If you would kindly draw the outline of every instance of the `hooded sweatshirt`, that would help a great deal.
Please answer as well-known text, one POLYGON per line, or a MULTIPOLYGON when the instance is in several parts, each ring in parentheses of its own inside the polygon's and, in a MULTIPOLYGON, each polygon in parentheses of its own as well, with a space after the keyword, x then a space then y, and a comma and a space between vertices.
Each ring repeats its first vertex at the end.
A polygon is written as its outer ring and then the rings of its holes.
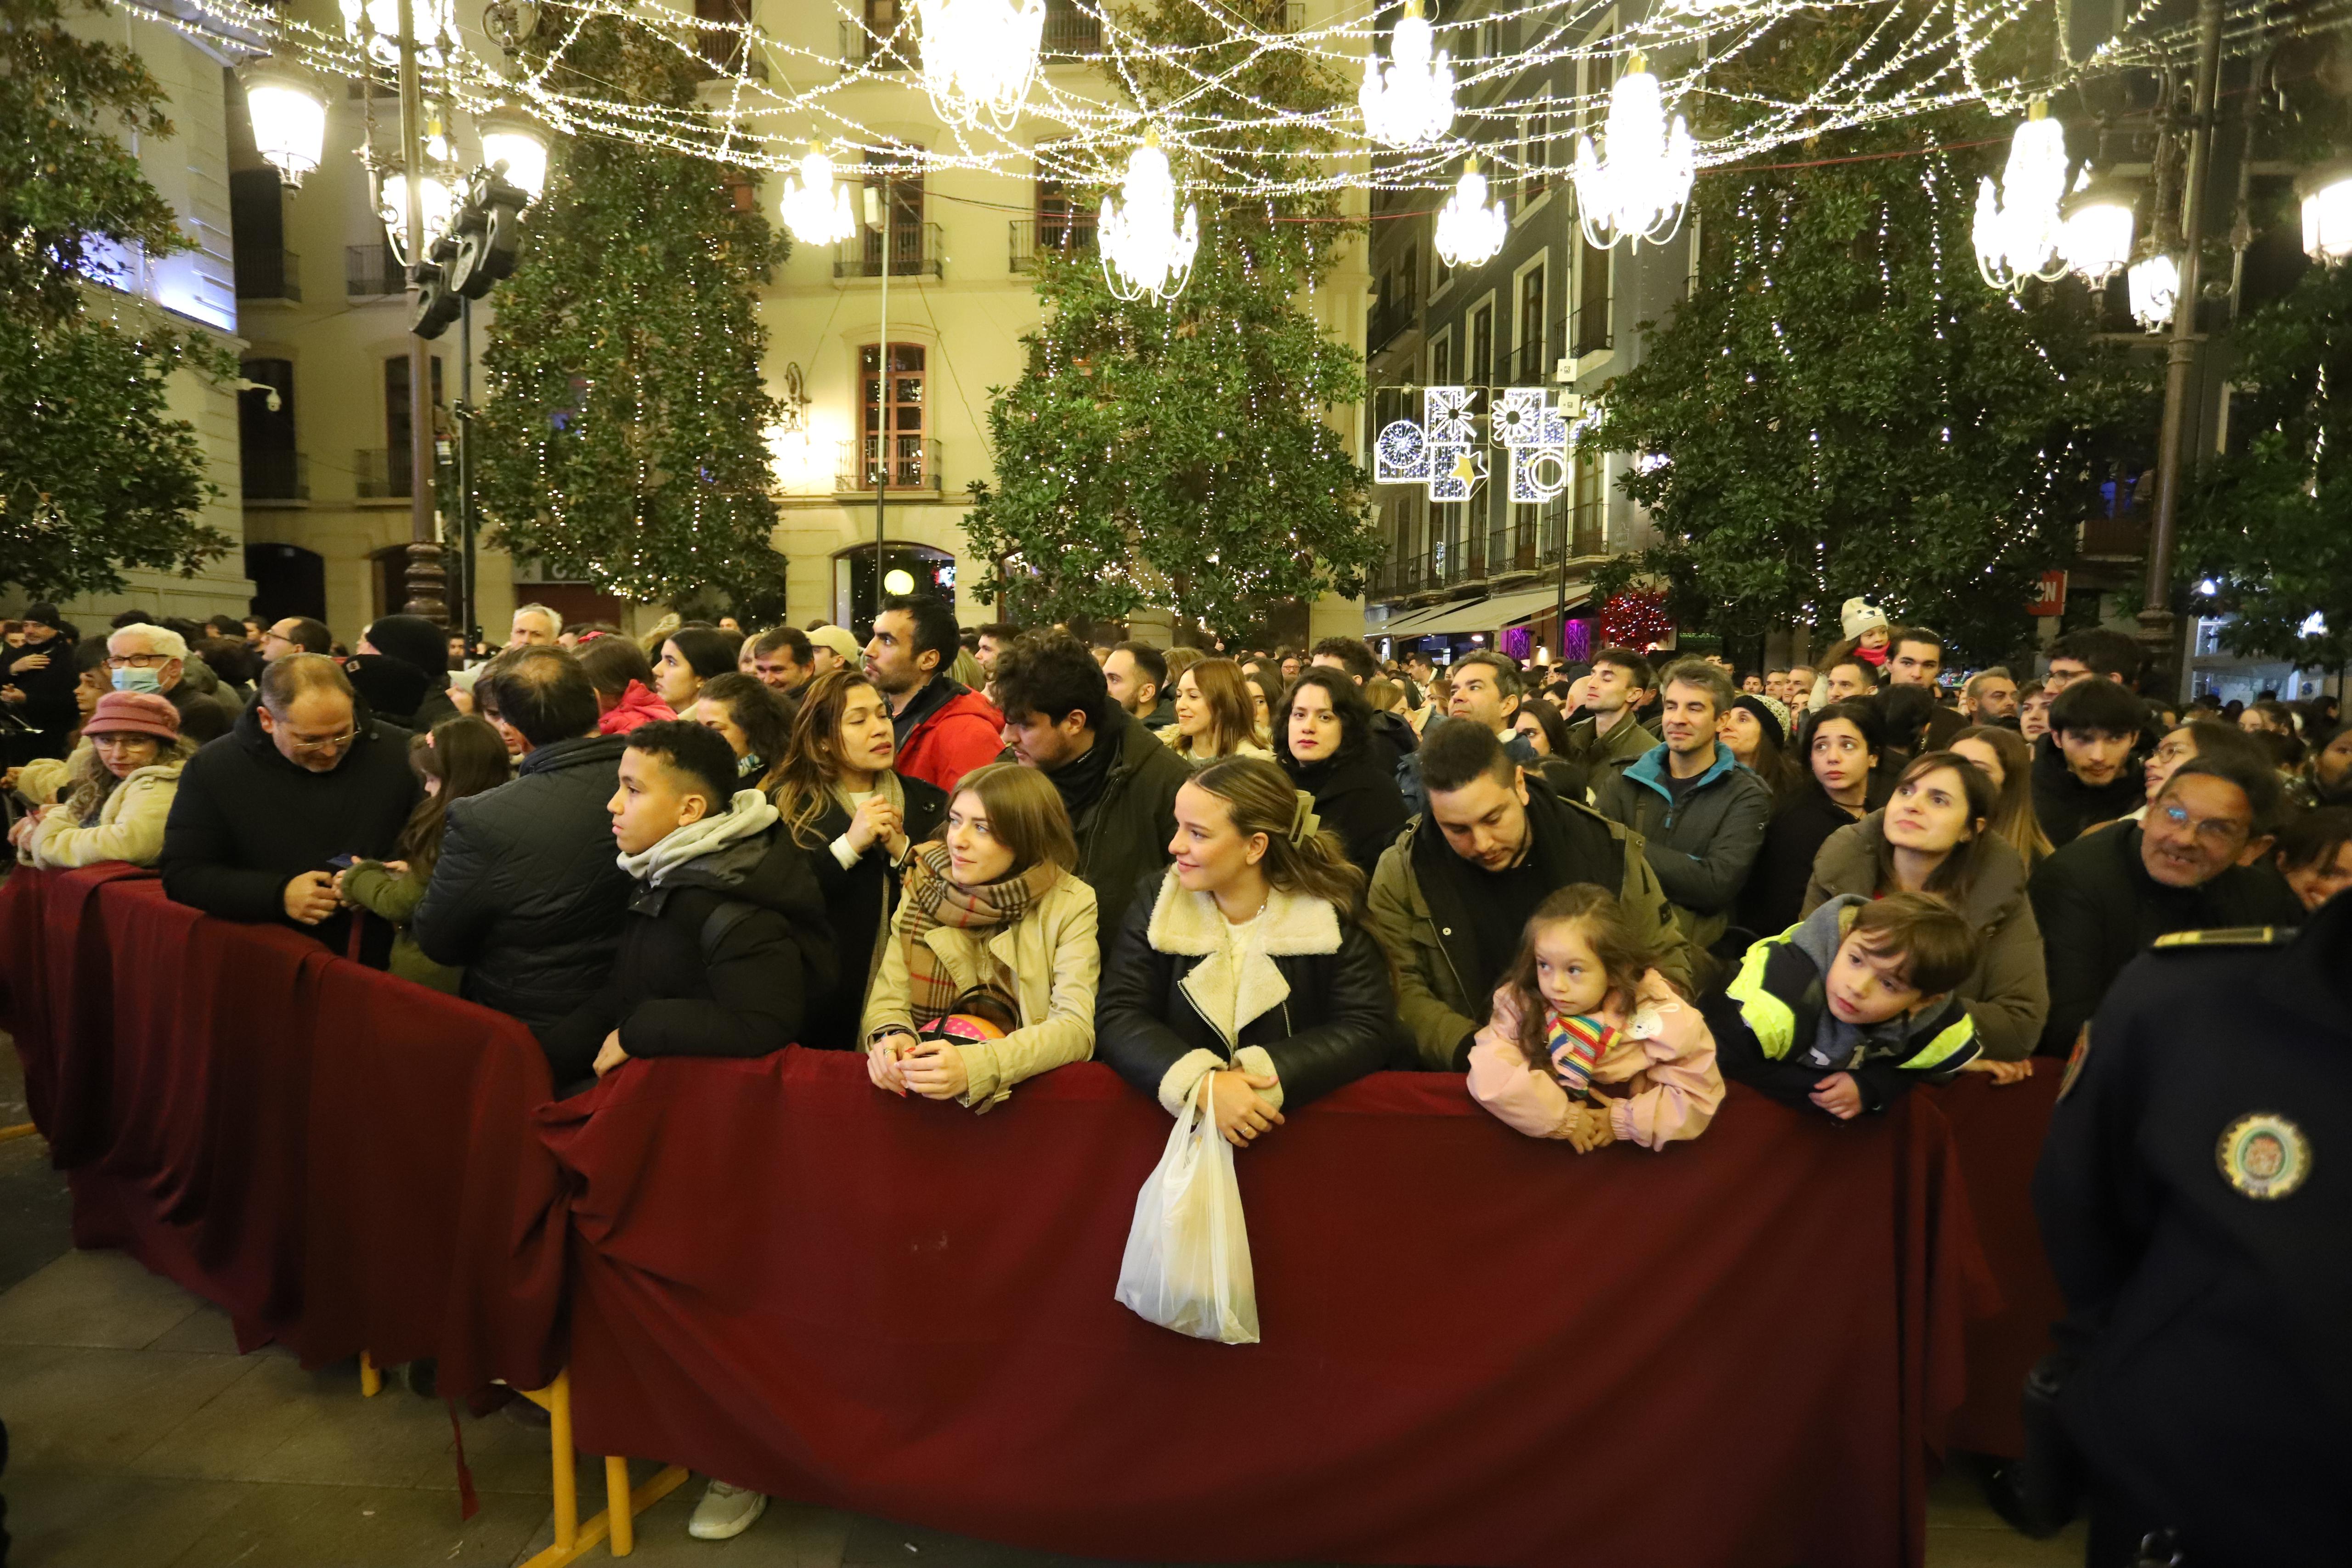
POLYGON ((1707 998, 1701 1007, 1717 1044, 1724 1073, 1789 1104, 1803 1106, 1822 1079, 1841 1071, 1853 1075, 1866 1111, 1883 1111, 1916 1080, 1946 1082, 1980 1052, 1973 1023, 1958 998, 1948 995, 1927 1009, 1873 1024, 1853 1024, 1839 1019, 1826 1002, 1826 976, 1865 896, 1842 894, 1824 903, 1796 926, 1750 947, 1735 978, 1722 994, 1707 998))

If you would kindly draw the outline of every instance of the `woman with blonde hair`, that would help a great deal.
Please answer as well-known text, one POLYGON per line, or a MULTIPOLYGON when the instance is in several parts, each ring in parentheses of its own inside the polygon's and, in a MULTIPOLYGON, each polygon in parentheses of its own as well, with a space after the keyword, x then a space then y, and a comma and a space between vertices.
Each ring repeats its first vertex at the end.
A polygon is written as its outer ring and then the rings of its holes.
POLYGON ((879 1088, 985 1110, 1007 1098, 1016 1082, 1092 1054, 1099 966, 1095 894, 1076 874, 1076 839, 1060 793, 1042 771, 1002 761, 970 771, 950 793, 946 819, 935 839, 915 852, 863 1019, 870 1077, 879 1088))
POLYGON ((184 765, 197 747, 180 732, 179 713, 165 697, 118 690, 100 696, 83 727, 81 744, 74 750, 58 803, 41 808, 21 819, 10 833, 25 863, 64 870, 111 861, 152 867, 160 861, 167 820, 184 765))
POLYGON ((1258 740, 1259 729, 1249 684, 1236 663, 1223 658, 1200 658, 1172 679, 1175 722, 1157 733, 1181 756, 1198 766, 1234 755, 1270 757, 1270 751, 1258 740))
POLYGON ((1097 1021, 1102 1056, 1125 1078, 1177 1116, 1202 1092, 1218 1134, 1244 1146, 1307 1102, 1382 1067, 1392 1033, 1394 1008, 1389 961, 1358 915, 1366 883, 1337 834, 1323 829, 1309 798, 1271 761, 1236 757, 1212 763, 1184 784, 1176 795, 1172 862, 1152 899, 1136 898, 1105 966, 1097 1021))

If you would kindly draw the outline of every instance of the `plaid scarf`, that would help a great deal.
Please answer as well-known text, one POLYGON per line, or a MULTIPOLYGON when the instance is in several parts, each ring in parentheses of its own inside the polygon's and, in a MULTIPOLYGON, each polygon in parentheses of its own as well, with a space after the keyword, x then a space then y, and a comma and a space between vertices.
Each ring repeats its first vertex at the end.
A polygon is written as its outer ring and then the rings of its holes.
POLYGON ((1546 1009, 1547 1045, 1556 1075, 1570 1096, 1585 1097, 1592 1071, 1618 1038, 1619 1031, 1596 1017, 1580 1016, 1564 1019, 1549 1008, 1546 1009))
MULTIPOLYGON (((961 997, 953 976, 923 938, 930 930, 944 926, 984 935, 1016 924, 1063 874, 1059 866, 1044 860, 1019 876, 976 888, 963 888, 950 879, 950 856, 943 843, 920 847, 907 869, 899 916, 908 975, 908 1000, 913 1022, 923 1025, 959 1010, 961 997)), ((983 979, 982 990, 1013 1001, 1013 977, 999 967, 999 974, 983 979)), ((1009 1010, 1018 1017, 1016 1001, 1009 1010)))

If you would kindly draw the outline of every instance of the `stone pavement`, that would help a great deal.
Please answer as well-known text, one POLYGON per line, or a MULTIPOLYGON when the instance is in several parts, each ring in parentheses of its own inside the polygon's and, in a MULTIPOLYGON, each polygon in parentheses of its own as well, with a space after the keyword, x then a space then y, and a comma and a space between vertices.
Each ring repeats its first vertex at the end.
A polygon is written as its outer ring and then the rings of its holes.
MULTIPOLYGON (((307 1372, 278 1348, 237 1356, 225 1315, 120 1254, 70 1250, 63 1181, 49 1171, 40 1139, 0 1143, 0 1405, 14 1449, 4 1479, 16 1568, 497 1568, 520 1562, 551 1539, 547 1438, 499 1416, 466 1422, 465 1447, 483 1506, 473 1521, 460 1522, 448 1417, 442 1405, 409 1395, 393 1379, 374 1400, 361 1397, 352 1364, 307 1372)), ((660 1568, 1040 1568, 1077 1562, 811 1507, 778 1503, 745 1535, 727 1544, 692 1542, 683 1529, 701 1485, 697 1479, 641 1517, 635 1562, 660 1568)), ((2059 1542, 2034 1543, 2008 1531, 1958 1477, 1937 1485, 1930 1510, 1929 1568, 2070 1568, 2082 1561, 2079 1528, 2059 1542)), ((0 1124, 22 1119, 14 1053, 0 1044, 0 1124)), ((593 1458, 578 1467, 583 1513, 602 1506, 602 1467, 593 1458)), ((602 1547, 583 1562, 612 1562, 602 1547)))

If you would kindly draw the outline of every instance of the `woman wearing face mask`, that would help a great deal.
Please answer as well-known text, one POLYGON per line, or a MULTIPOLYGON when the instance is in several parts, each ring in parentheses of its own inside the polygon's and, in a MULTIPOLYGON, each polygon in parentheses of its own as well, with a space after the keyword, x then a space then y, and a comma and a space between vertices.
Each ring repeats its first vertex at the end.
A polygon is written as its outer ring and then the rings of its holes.
POLYGON ((150 867, 160 861, 165 825, 183 767, 196 747, 180 735, 177 711, 160 695, 112 691, 100 698, 84 731, 84 746, 76 752, 61 800, 21 819, 10 833, 24 863, 59 869, 118 861, 150 867))
POLYGON ((1308 799, 1270 763, 1237 757, 1207 766, 1177 793, 1171 864, 1153 897, 1136 897, 1106 965, 1099 1017, 1102 1057, 1131 1084, 1179 1116, 1207 1081, 1208 1108, 1217 1133, 1244 1147, 1305 1103, 1382 1067, 1395 1013, 1389 967, 1377 942, 1358 920, 1366 878, 1345 859, 1339 837, 1320 826, 1308 799))
POLYGON ((2049 1008, 2042 940, 2027 891, 2024 862, 2009 842, 1990 831, 1997 798, 1986 772, 1955 751, 1927 752, 1905 768, 1885 808, 1831 835, 1819 852, 1802 911, 1807 915, 1832 897, 1850 894, 1871 897, 1899 892, 1933 894, 1959 911, 1982 939, 1981 955, 1974 970, 1955 992, 1969 1011, 1989 1062, 2023 1063, 2041 1036, 2049 1008))
POLYGON ((1275 748, 1277 759, 1296 788, 1311 795, 1317 814, 1339 836, 1353 864, 1367 873, 1403 829, 1410 816, 1391 773, 1370 756, 1370 710, 1350 678, 1342 671, 1309 667, 1294 681, 1281 706, 1275 748))
POLYGON ((870 1078, 881 1089, 986 1110, 1008 1097, 1017 1082, 1092 1054, 1099 966, 1096 894, 1075 873, 1077 849, 1061 794, 1040 770, 1008 762, 985 765, 966 775, 951 793, 940 833, 916 852, 863 1019, 870 1078), (1000 1034, 974 1029, 965 1019, 986 1019, 1000 1034))
POLYGON ((1799 753, 1807 773, 1776 810, 1739 904, 1738 925, 1758 937, 1777 936, 1797 923, 1816 856, 1824 841, 1885 802, 1889 784, 1877 770, 1885 741, 1877 712, 1867 703, 1834 703, 1810 714, 1800 730, 1799 753))
POLYGON ((808 683, 771 794, 788 836, 808 856, 833 922, 840 977, 829 992, 810 996, 802 1044, 823 1049, 856 1048, 860 1017, 898 904, 902 877, 917 844, 930 839, 945 816, 946 794, 928 782, 897 774, 891 713, 883 696, 856 669, 835 669, 808 683))

